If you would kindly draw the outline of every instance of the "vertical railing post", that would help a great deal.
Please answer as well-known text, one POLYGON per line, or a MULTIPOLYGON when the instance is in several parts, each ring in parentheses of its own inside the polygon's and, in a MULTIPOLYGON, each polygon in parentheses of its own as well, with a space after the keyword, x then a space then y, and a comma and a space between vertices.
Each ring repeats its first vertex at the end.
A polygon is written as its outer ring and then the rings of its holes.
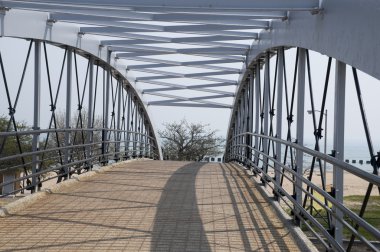
MULTIPOLYGON (((297 101, 297 128, 296 132, 297 140, 297 144, 303 146, 304 140, 304 120, 305 84, 305 74, 306 50, 300 47, 299 52, 298 78, 297 101)), ((302 207, 302 180, 297 177, 295 182, 296 186, 295 191, 296 197, 296 201, 299 205, 293 210, 299 213, 298 207, 302 207)), ((303 176, 303 152, 300 150, 296 150, 296 171, 299 176, 303 176)), ((295 216, 295 221, 297 225, 301 224, 299 218, 295 216)))
MULTIPOLYGON (((276 128, 276 137, 279 139, 283 138, 282 137, 282 106, 283 90, 284 68, 283 59, 284 61, 284 51, 283 47, 282 47, 278 49, 278 70, 277 74, 278 78, 277 87, 277 107, 276 128)), ((275 165, 275 181, 279 184, 280 184, 281 176, 280 169, 281 169, 280 165, 276 164, 275 165)), ((280 164, 281 162, 281 143, 276 143, 276 159, 280 164)), ((278 196, 279 188, 275 188, 275 198, 278 199, 278 196)))
POLYGON ((106 68, 106 81, 103 92, 103 120, 102 141, 102 164, 105 165, 108 163, 108 155, 107 151, 108 141, 108 131, 107 131, 109 127, 108 121, 109 115, 109 105, 110 89, 111 69, 110 65, 111 57, 111 51, 107 51, 107 61, 108 65, 106 68))
MULTIPOLYGON (((35 51, 34 85, 34 107, 33 126, 33 130, 40 130, 40 109, 41 87, 41 41, 34 41, 35 51)), ((33 154, 32 161, 32 174, 34 174, 32 178, 32 186, 33 186, 31 191, 34 192, 40 190, 39 181, 39 176, 35 175, 40 169, 40 158, 38 154, 33 154)), ((39 140, 40 134, 38 133, 33 134, 32 147, 32 151, 35 152, 39 150, 39 140)))
POLYGON ((115 141, 116 141, 115 157, 114 158, 117 163, 120 159, 120 150, 121 132, 121 125, 120 121, 122 114, 122 110, 121 106, 122 102, 122 91, 123 93, 122 80, 120 79, 117 80, 118 85, 117 86, 118 88, 117 93, 118 91, 117 104, 117 115, 116 128, 117 132, 115 141))
MULTIPOLYGON (((255 101, 256 99, 255 106, 255 133, 258 134, 260 133, 260 87, 261 83, 260 76, 260 61, 258 61, 256 67, 255 71, 256 69, 255 80, 256 78, 255 85, 255 101)), ((258 151, 255 151, 255 165, 258 166, 259 164, 259 155, 258 151)), ((255 145, 254 145, 256 150, 259 150, 259 137, 256 136, 255 139, 255 145)))
MULTIPOLYGON (((333 156, 339 160, 343 160, 344 156, 344 136, 345 114, 345 97, 346 75, 346 65, 338 60, 336 62, 335 87, 334 122, 334 135, 333 146, 334 144, 333 156)), ((333 187, 335 195, 336 200, 343 204, 343 169, 337 166, 333 166, 333 187)), ((343 218, 343 212, 334 206, 333 210, 336 214, 333 220, 335 241, 336 240, 339 244, 343 245, 343 226, 342 222, 343 218)))
POLYGON ((71 145, 71 101, 72 93, 71 95, 72 87, 72 59, 73 51, 70 47, 67 50, 67 74, 66 101, 66 106, 65 127, 65 145, 64 160, 64 164, 66 165, 65 169, 66 179, 70 179, 70 168, 68 165, 70 161, 70 157, 71 149, 67 148, 71 145))
MULTIPOLYGON (((88 117, 87 127, 88 129, 86 133, 87 137, 87 143, 88 145, 86 149, 87 151, 87 158, 92 158, 92 154, 93 146, 89 144, 93 144, 93 118, 94 88, 94 77, 93 79, 94 72, 93 74, 94 66, 94 58, 90 55, 89 62, 89 76, 88 103, 88 114, 87 119, 88 117)), ((87 162, 88 168, 88 170, 92 170, 92 160, 91 160, 87 162)))

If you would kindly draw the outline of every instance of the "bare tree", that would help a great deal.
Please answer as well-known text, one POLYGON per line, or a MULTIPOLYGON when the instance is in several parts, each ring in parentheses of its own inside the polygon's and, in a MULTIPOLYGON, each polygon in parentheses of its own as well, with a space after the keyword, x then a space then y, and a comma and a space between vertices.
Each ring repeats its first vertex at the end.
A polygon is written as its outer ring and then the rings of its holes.
POLYGON ((172 160, 193 161, 197 161, 201 160, 206 156, 210 156, 217 155, 222 153, 222 148, 224 145, 224 138, 220 137, 216 135, 217 131, 208 129, 208 124, 198 124, 188 123, 184 118, 178 123, 176 122, 164 124, 165 128, 164 130, 158 132, 162 140, 162 146, 165 158, 172 160))

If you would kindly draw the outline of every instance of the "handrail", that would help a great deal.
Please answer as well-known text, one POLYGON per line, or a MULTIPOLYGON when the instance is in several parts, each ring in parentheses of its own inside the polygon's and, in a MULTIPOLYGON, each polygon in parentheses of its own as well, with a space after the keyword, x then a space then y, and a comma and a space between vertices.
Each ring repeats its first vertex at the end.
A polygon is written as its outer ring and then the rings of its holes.
MULTIPOLYGON (((36 156, 44 157, 41 160, 31 161, 29 159, 6 168, 0 169, 2 173, 22 169, 29 171, 32 165, 47 163, 45 161, 57 161, 48 168, 41 168, 35 172, 24 176, 0 183, 0 188, 9 185, 34 178, 38 177, 38 185, 47 180, 40 180, 41 176, 50 172, 59 171, 59 173, 56 177, 60 177, 64 178, 70 175, 76 171, 84 169, 91 170, 94 164, 106 164, 110 158, 115 160, 142 157, 159 158, 158 150, 153 137, 145 133, 138 131, 133 131, 102 128, 71 128, 69 129, 51 129, 18 131, 0 132, 0 137, 4 142, 9 137, 41 134, 62 133, 87 132, 92 134, 105 132, 110 133, 114 132, 120 134, 128 135, 127 138, 116 137, 110 136, 109 140, 101 140, 89 142, 82 139, 78 144, 72 143, 67 146, 62 145, 58 147, 51 147, 47 146, 46 149, 40 149, 36 151, 32 151, 0 157, 0 163, 18 159, 36 156), (52 153, 62 152, 67 151, 70 159, 68 163, 60 164, 57 159, 65 157, 63 153, 59 155, 55 155, 52 153), (100 146, 104 144, 108 146, 116 145, 107 150, 109 152, 102 152, 100 146), (77 159, 79 154, 80 160, 71 160, 72 156, 77 159), (88 157, 88 150, 92 155, 88 157), (106 159, 106 162, 100 159, 106 159)), ((3 193, 0 197, 15 194, 26 189, 35 189, 37 184, 33 185, 30 184, 24 188, 16 189, 3 193)))
MULTIPOLYGON (((227 140, 227 153, 226 161, 236 161, 254 168, 254 171, 262 177, 262 181, 273 189, 275 194, 280 197, 286 197, 293 205, 294 210, 293 212, 322 243, 326 248, 330 248, 323 239, 306 220, 310 221, 322 234, 333 247, 339 251, 345 251, 343 247, 334 239, 333 235, 322 226, 315 217, 314 217, 300 204, 273 178, 263 169, 259 168, 256 162, 261 161, 264 166, 269 166, 276 172, 282 175, 314 202, 319 205, 337 221, 341 223, 353 234, 374 251, 379 251, 376 247, 361 234, 357 230, 354 225, 358 225, 368 232, 375 238, 380 240, 380 231, 357 214, 349 209, 327 192, 322 189, 314 183, 280 161, 265 152, 244 143, 233 142, 236 138, 240 138, 244 136, 251 136, 269 140, 295 149, 326 161, 327 162, 361 178, 376 186, 380 186, 380 178, 374 174, 366 172, 333 157, 283 139, 250 132, 246 132, 235 135, 227 140), (324 202, 313 195, 312 191, 319 193, 325 200, 341 211, 346 216, 355 223, 353 225, 343 219, 340 219, 330 207, 324 202), (308 186, 311 190, 310 192, 295 182, 297 180, 308 186), (285 173, 290 173, 296 180, 290 178, 285 173), (259 159, 254 162, 249 156, 259 159), (273 186, 270 186, 269 182, 273 182, 273 186), (273 162, 273 166, 268 162, 273 162), (233 150, 232 154, 229 150, 233 150)), ((289 203, 285 203, 290 207, 289 203)))

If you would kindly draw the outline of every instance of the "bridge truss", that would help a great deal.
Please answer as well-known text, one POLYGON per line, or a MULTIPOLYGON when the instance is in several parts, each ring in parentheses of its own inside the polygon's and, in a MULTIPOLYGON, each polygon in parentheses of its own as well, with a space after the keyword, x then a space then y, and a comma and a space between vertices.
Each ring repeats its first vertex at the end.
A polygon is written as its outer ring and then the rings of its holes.
POLYGON ((239 162, 262 179, 263 183, 273 188, 274 198, 289 205, 297 225, 306 226, 328 250, 350 251, 356 236, 371 249, 376 250, 375 246, 359 231, 364 230, 375 240, 380 240, 380 231, 363 219, 372 191, 380 186, 378 174, 380 159, 373 146, 358 76, 357 69, 379 80, 380 72, 377 61, 380 57, 377 3, 362 1, 359 12, 356 1, 342 1, 261 0, 253 1, 111 0, 106 2, 95 0, 72 1, 68 0, 33 1, 3 0, 1 4, 0 31, 2 37, 26 39, 28 44, 18 82, 13 81, 15 74, 2 58, 6 48, 0 48, 1 82, 9 116, 1 133, 0 162, 7 163, 16 160, 18 164, 5 168, 3 172, 21 169, 23 175, 19 178, 9 178, 0 184, 4 196, 27 190, 37 191, 43 182, 52 178, 67 179, 75 172, 91 170, 95 166, 119 160, 140 157, 161 158, 159 143, 150 117, 149 106, 169 106, 232 109, 226 147, 225 160, 239 162), (345 97, 346 81, 349 71, 353 79, 373 172, 368 173, 344 162, 345 97), (345 206, 343 199, 344 172, 349 172, 368 182, 368 188, 360 213, 354 213, 345 206), (334 147, 330 156, 321 152, 326 103, 333 77, 335 85, 334 98, 334 147), (310 55, 313 50, 327 56, 323 96, 317 98, 313 91, 310 55), (20 98, 29 78, 24 76, 32 76, 32 89, 33 124, 30 130, 16 120, 21 105, 20 98), (315 143, 313 149, 304 146, 304 127, 305 103, 310 103, 315 143), (328 194, 326 176, 320 176, 321 186, 317 186, 314 179, 316 169, 322 174, 324 161, 333 167, 333 188, 328 194), (49 110, 47 127, 41 126, 41 117, 46 116, 41 105, 46 99, 49 110), (312 159, 309 174, 304 178, 304 157, 307 153, 312 159), (347 247, 343 245, 343 228, 353 235, 347 247), (286 54, 292 50, 296 52, 295 61, 291 63, 286 54), (7 141, 15 146, 12 153, 6 153, 7 141), (22 188, 15 188, 14 184, 22 181, 28 183, 22 188), (57 48, 61 48, 59 60, 56 53, 48 55, 57 48), (323 208, 322 213, 315 210, 314 203, 323 208), (24 140, 31 140, 31 146, 22 145, 24 140), (285 182, 292 185, 290 190, 284 189, 285 182), (30 63, 34 63, 32 73, 28 73, 30 63), (53 77, 53 65, 58 69, 53 77), (292 68, 292 76, 286 74, 292 68), (79 67, 81 61, 85 67, 79 67))

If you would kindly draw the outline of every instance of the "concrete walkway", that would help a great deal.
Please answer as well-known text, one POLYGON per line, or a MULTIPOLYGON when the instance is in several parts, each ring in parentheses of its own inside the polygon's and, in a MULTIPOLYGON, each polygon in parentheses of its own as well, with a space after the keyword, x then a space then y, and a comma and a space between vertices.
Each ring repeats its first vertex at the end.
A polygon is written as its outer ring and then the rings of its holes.
POLYGON ((241 169, 230 164, 157 161, 138 161, 122 164, 107 171, 82 180, 47 196, 23 210, 4 218, 0 218, 0 251, 23 251, 27 250, 44 251, 91 251, 95 250, 138 251, 300 251, 306 251, 298 246, 289 230, 257 189, 258 185, 247 177, 241 169))

